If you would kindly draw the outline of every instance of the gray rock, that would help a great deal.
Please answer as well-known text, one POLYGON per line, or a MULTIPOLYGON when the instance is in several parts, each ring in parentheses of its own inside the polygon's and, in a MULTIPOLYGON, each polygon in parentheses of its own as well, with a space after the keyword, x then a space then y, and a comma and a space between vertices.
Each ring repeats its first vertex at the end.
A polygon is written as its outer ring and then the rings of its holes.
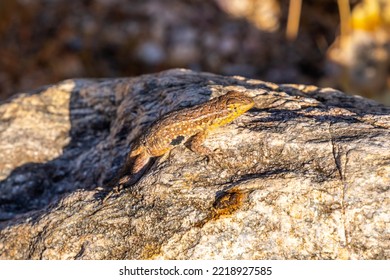
POLYGON ((26 94, 21 94, 0 105, 0 202, 0 259, 390 259, 390 109, 367 99, 349 96, 335 90, 299 85, 280 85, 237 77, 228 77, 177 69, 156 74, 124 79, 71 80, 26 94), (214 130, 205 141, 205 146, 218 151, 208 160, 181 146, 177 147, 168 155, 157 159, 135 185, 125 188, 109 188, 106 183, 117 174, 132 143, 151 123, 170 111, 195 105, 233 89, 244 92, 255 99, 257 106, 227 126, 214 130))

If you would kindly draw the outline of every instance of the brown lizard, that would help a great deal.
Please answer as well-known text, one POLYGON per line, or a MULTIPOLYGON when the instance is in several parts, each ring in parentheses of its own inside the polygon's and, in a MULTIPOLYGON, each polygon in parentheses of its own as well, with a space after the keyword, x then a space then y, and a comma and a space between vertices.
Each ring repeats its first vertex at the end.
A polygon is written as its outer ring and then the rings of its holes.
POLYGON ((237 91, 230 91, 226 94, 199 105, 172 112, 164 116, 150 127, 148 131, 139 138, 131 152, 129 153, 120 177, 126 174, 131 174, 122 178, 118 183, 123 184, 128 183, 131 177, 141 171, 147 165, 151 158, 161 156, 170 151, 179 144, 188 143, 191 150, 200 154, 211 154, 210 150, 202 145, 205 138, 210 131, 216 128, 224 125, 232 121, 253 107, 255 103, 253 99, 237 91))

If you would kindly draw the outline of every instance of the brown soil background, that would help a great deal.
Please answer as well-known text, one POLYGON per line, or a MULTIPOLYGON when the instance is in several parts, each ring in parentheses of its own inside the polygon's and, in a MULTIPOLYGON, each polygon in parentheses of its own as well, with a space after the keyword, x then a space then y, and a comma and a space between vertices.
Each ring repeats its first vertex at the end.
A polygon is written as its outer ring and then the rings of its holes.
MULTIPOLYGON (((4 100, 13 94, 70 78, 91 77, 111 77, 132 76, 180 67, 226 75, 239 75, 279 83, 311 84, 334 87, 353 94, 361 94, 390 104, 388 88, 384 88, 382 81, 377 87, 368 79, 368 90, 358 92, 367 85, 347 86, 327 58, 329 50, 339 34, 340 18, 336 0, 303 0, 299 29, 296 40, 288 41, 285 35, 289 4, 288 0, 229 0, 204 1, 200 0, 172 0, 168 1, 150 0, 118 0, 112 1, 96 0, 80 1, 48 0, 22 1, 7 0, 0 3, 0 100, 4 100)), ((350 1, 351 9, 362 1, 350 1)), ((385 77, 390 72, 385 68, 385 77)))

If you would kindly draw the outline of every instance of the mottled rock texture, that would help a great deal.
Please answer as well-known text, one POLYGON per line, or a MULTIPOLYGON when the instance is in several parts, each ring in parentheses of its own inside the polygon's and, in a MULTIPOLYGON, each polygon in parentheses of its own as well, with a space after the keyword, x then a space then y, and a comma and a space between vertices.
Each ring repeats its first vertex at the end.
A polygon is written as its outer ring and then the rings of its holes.
POLYGON ((332 89, 295 85, 279 85, 237 77, 227 77, 184 70, 173 70, 134 78, 90 80, 70 80, 29 93, 18 95, 0 105, 0 259, 390 259, 390 109, 363 98, 353 97, 332 89), (192 152, 184 146, 176 147, 169 155, 156 159, 137 183, 127 188, 108 188, 106 183, 116 176, 132 143, 151 123, 170 111, 199 104, 230 90, 238 90, 252 96, 257 104, 254 108, 228 125, 211 132, 204 145, 217 152, 208 159, 192 152))

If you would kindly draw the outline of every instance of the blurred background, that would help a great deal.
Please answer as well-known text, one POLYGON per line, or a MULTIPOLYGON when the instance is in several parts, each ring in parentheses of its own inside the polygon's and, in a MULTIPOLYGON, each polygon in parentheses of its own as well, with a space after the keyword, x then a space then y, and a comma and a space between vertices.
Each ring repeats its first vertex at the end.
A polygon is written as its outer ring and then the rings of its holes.
POLYGON ((227 75, 239 75, 279 83, 298 83, 337 88, 350 94, 359 94, 390 105, 390 0, 88 0, 80 1, 58 0, 0 0, 0 101, 17 92, 32 89, 69 78, 94 77, 112 77, 133 76, 178 67, 227 75))

